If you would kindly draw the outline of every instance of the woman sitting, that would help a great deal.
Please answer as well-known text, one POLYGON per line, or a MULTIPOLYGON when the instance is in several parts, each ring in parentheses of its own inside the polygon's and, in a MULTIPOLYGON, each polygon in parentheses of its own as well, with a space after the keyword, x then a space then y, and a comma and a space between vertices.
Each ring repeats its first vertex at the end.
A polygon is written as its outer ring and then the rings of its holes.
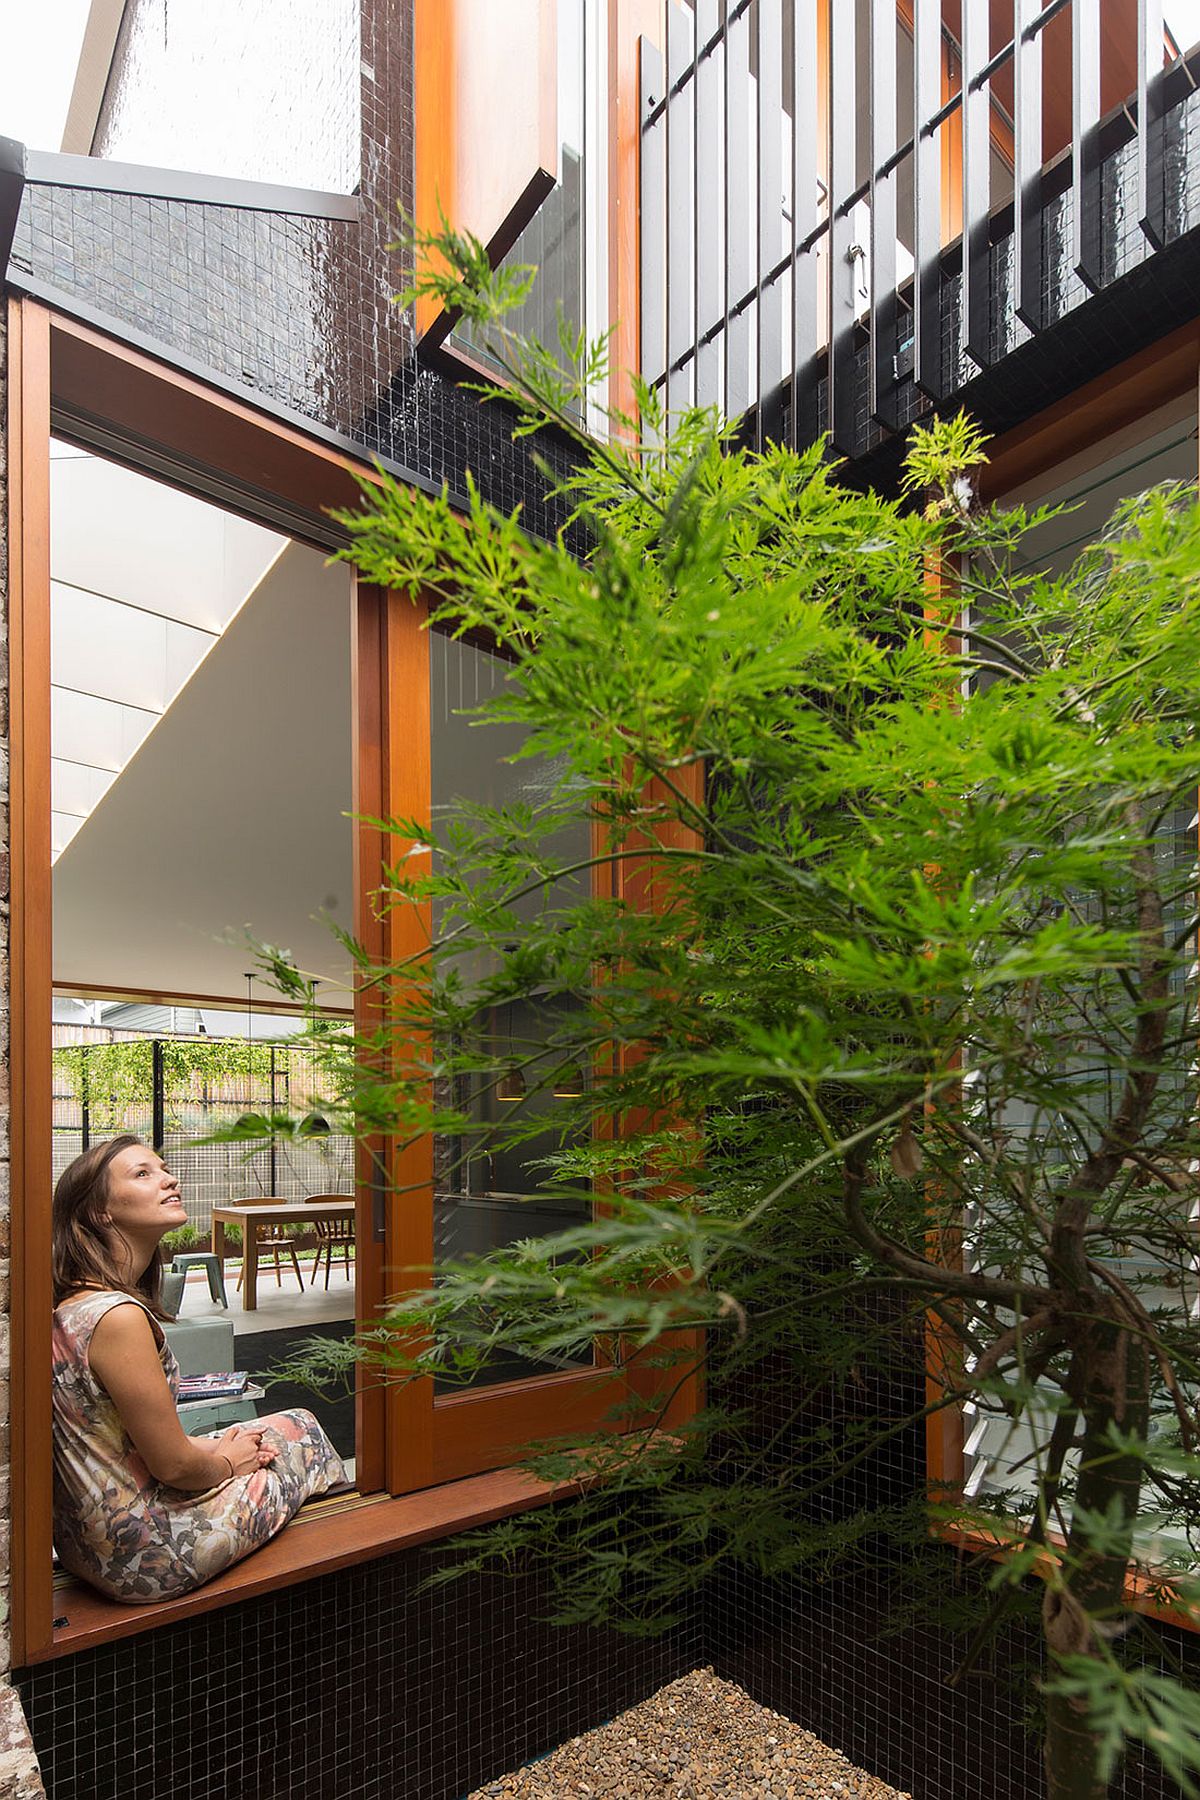
POLYGON ((278 1413, 205 1437, 187 1436, 174 1403, 179 1369, 162 1330, 160 1238, 187 1221, 178 1185, 156 1152, 126 1134, 85 1151, 64 1171, 55 1189, 52 1220, 54 1301, 53 1348, 54 1542, 61 1564, 104 1594, 124 1602, 155 1601, 194 1589, 276 1535, 306 1499, 346 1483, 345 1468, 315 1418, 304 1409, 278 1413))

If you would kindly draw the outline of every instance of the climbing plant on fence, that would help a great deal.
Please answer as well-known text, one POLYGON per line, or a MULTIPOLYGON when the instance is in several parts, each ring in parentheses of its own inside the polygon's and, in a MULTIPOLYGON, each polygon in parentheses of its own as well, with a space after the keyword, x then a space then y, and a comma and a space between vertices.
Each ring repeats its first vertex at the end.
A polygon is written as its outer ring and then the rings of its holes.
MULTIPOLYGON (((254 1102, 265 1103, 269 1113, 272 1071, 279 1085, 292 1073, 303 1083, 305 1104, 320 1102, 320 1088, 332 1086, 331 1060, 339 1054, 335 1040, 322 1039, 322 1057, 284 1045, 219 1038, 161 1038, 160 1043, 165 1127, 173 1132, 184 1128, 186 1108, 199 1105, 249 1108, 254 1102)), ((67 1092, 88 1109, 90 1129, 96 1136, 124 1128, 131 1113, 150 1110, 154 1096, 154 1041, 148 1037, 121 1041, 60 1045, 53 1050, 53 1071, 56 1090, 67 1092)), ((279 1129, 288 1135, 291 1129, 285 1115, 280 1116, 279 1129)))
POLYGON ((153 1095, 153 1042, 148 1039, 59 1046, 53 1050, 53 1068, 56 1089, 64 1086, 88 1112, 91 1130, 99 1136, 123 1129, 129 1114, 138 1108, 150 1109, 153 1095))

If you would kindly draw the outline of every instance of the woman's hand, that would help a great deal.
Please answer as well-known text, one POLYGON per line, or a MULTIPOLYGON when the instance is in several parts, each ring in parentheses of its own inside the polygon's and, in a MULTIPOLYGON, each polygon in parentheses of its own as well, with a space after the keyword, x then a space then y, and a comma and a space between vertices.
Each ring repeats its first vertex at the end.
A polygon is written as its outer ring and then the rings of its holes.
POLYGON ((162 1367, 159 1351, 160 1332, 140 1305, 131 1300, 109 1310, 96 1324, 88 1353, 92 1372, 114 1403, 125 1428, 148 1473, 158 1482, 188 1492, 206 1491, 230 1479, 230 1471, 242 1477, 270 1464, 275 1453, 262 1445, 262 1430, 254 1424, 232 1427, 219 1437, 193 1438, 185 1434, 162 1367))
POLYGON ((263 1428, 252 1425, 234 1425, 213 1441, 217 1453, 229 1462, 231 1475, 235 1477, 247 1475, 269 1466, 277 1454, 274 1448, 263 1443, 263 1428))

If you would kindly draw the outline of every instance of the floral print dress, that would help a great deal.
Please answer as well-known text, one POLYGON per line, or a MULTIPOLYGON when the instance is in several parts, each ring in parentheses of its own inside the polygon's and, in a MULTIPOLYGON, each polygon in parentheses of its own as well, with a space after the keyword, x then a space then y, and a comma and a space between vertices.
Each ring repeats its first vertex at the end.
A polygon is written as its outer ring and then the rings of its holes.
MULTIPOLYGON (((63 1566, 109 1597, 126 1602, 153 1601, 184 1593, 201 1585, 276 1535, 305 1501, 347 1481, 343 1464, 313 1414, 299 1408, 257 1419, 277 1457, 271 1465, 201 1492, 185 1492, 155 1481, 133 1445, 115 1405, 91 1372, 88 1351, 97 1322, 116 1305, 142 1304, 123 1291, 103 1291, 72 1298, 55 1309, 53 1327, 54 1545, 63 1566)), ((178 1366, 159 1325, 147 1307, 172 1397, 177 1393, 178 1366)))

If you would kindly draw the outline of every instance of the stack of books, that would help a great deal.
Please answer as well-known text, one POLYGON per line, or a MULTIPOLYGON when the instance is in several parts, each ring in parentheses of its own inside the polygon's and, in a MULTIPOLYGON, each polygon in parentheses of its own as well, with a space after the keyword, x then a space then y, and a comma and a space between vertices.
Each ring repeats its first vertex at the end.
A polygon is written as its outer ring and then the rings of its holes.
POLYGON ((180 1404, 194 1401, 238 1398, 244 1393, 249 1383, 249 1373, 241 1371, 229 1372, 211 1372, 179 1379, 177 1400, 180 1404))

